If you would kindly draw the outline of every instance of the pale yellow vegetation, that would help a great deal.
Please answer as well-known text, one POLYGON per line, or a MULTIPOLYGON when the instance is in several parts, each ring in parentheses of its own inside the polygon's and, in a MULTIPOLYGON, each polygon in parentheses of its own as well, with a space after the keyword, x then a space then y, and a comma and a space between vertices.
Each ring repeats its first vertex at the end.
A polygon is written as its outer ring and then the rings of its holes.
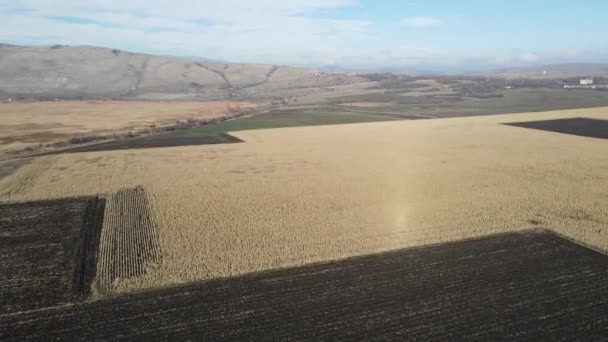
POLYGON ((147 128, 151 125, 158 125, 175 124, 176 120, 197 119, 204 119, 224 116, 229 106, 233 108, 238 107, 244 109, 254 107, 253 103, 243 102, 215 101, 199 102, 138 101, 56 101, 58 102, 0 103, 0 154, 14 149, 18 149, 29 146, 67 140, 71 137, 82 135, 106 135, 147 128))
POLYGON ((534 227, 545 227, 602 250, 608 251, 608 141, 509 126, 500 123, 583 116, 608 119, 608 108, 430 120, 387 122, 235 132, 247 143, 60 155, 39 158, 0 182, 0 200, 22 200, 113 192, 142 183, 148 193, 158 230, 161 255, 159 266, 140 276, 124 280, 117 289, 126 291, 335 259, 410 246, 441 242, 534 227))
POLYGON ((96 281, 92 288, 99 294, 110 293, 120 286, 121 280, 139 276, 145 273, 147 269, 154 266, 159 257, 158 235, 156 226, 149 214, 149 205, 145 190, 141 186, 133 188, 121 189, 114 193, 109 194, 106 198, 106 211, 103 228, 101 232, 96 281))

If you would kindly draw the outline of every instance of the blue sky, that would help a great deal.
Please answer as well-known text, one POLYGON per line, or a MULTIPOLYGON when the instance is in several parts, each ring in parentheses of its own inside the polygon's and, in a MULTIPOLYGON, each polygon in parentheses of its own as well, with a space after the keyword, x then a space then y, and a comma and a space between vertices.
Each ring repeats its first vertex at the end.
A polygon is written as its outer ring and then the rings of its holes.
POLYGON ((459 70, 574 62, 608 63, 608 19, 608 1, 522 0, 501 1, 479 0, 444 1, 435 0, 391 1, 351 0, 176 0, 170 1, 148 0, 15 0, 0 4, 0 41, 13 44, 44 45, 56 44, 105 46, 138 52, 173 55, 196 56, 239 62, 318 66, 334 65, 354 69, 399 70, 459 70))

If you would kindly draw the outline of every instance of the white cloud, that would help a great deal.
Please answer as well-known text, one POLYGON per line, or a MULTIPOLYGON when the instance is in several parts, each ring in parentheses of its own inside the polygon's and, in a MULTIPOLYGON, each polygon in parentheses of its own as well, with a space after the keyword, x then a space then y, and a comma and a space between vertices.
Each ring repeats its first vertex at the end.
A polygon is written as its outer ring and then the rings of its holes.
POLYGON ((0 20, 3 24, 0 33, 0 42, 24 42, 43 44, 100 45, 128 50, 180 55, 193 55, 237 61, 295 64, 351 52, 346 47, 357 46, 360 41, 366 39, 368 21, 315 15, 315 11, 337 9, 351 5, 353 0, 221 0, 174 0, 169 2, 158 0, 84 0, 16 0, 9 3, 0 4, 0 20))
POLYGON ((429 17, 420 16, 416 17, 412 17, 406 18, 402 20, 402 24, 413 27, 430 27, 443 25, 443 21, 441 19, 434 17, 429 17))
MULTIPOLYGON (((39 44, 96 45, 137 52, 171 55, 197 56, 238 62, 269 63, 310 66, 328 64, 335 64, 347 67, 367 67, 464 64, 523 64, 533 62, 544 62, 553 57, 576 59, 591 56, 599 61, 605 61, 608 48, 604 43, 596 47, 567 53, 563 50, 550 52, 526 47, 515 50, 504 50, 496 45, 480 43, 473 38, 453 43, 449 32, 430 41, 419 35, 420 30, 400 30, 408 32, 383 32, 383 19, 357 12, 362 8, 354 5, 357 0, 159 0, 18 0, 0 1, 0 42, 18 44, 39 44)), ((411 16, 395 24, 407 27, 425 28, 448 26, 444 18, 429 16, 411 16)), ((449 25, 459 25, 455 18, 449 25)))
POLYGON ((535 53, 529 52, 525 52, 521 54, 520 54, 519 58, 521 61, 528 62, 534 62, 538 60, 539 58, 535 53))

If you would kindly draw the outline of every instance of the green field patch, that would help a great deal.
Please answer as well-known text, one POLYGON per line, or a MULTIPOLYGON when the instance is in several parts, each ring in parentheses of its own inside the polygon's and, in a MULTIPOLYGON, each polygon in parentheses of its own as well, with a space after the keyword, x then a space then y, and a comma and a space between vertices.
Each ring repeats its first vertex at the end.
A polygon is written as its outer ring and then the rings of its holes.
POLYGON ((279 110, 264 114, 224 121, 217 123, 175 130, 169 132, 98 144, 78 147, 60 152, 67 153, 118 150, 181 146, 215 144, 234 143, 242 142, 241 140, 227 133, 229 132, 247 130, 310 126, 342 124, 396 120, 405 118, 398 115, 394 116, 388 116, 371 113, 340 111, 332 112, 322 108, 311 108, 304 110, 299 109, 291 110, 279 110))
POLYGON ((502 90, 494 93, 486 98, 446 95, 402 96, 395 94, 364 94, 339 97, 328 99, 329 103, 348 109, 363 110, 368 113, 402 113, 408 115, 430 115, 436 117, 450 117, 480 115, 516 113, 559 110, 608 106, 608 91, 600 91, 542 88, 522 88, 518 89, 502 90), (358 107, 349 103, 373 102, 379 105, 373 106, 358 107))

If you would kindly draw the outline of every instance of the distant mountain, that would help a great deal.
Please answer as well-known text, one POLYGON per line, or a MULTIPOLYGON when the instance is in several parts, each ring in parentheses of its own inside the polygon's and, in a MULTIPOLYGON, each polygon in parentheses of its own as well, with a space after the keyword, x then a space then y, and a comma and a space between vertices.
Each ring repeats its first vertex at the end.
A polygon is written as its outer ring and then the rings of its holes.
MULTIPOLYGON (((202 57, 190 56, 174 56, 188 62, 199 63, 208 63, 223 64, 221 63, 227 64, 231 64, 231 62, 223 60, 211 59, 202 57)), ((173 56, 167 56, 170 57, 175 57, 173 56)))
POLYGON ((67 99, 73 98, 170 99, 192 98, 201 99, 246 98, 273 98, 290 96, 290 89, 312 89, 334 85, 356 83, 362 79, 337 73, 319 77, 318 71, 275 65, 227 63, 199 58, 158 56, 133 53, 116 49, 85 46, 64 46, 60 45, 27 47, 2 44, 0 48, 0 98, 67 99))
POLYGON ((608 64, 586 64, 580 63, 578 64, 556 64, 541 66, 510 68, 484 72, 479 73, 475 73, 472 75, 488 76, 508 78, 564 78, 590 76, 608 76, 608 64))
POLYGON ((320 65, 322 66, 309 67, 321 71, 326 72, 347 73, 364 73, 368 72, 368 71, 355 68, 341 67, 343 66, 335 65, 320 65))

